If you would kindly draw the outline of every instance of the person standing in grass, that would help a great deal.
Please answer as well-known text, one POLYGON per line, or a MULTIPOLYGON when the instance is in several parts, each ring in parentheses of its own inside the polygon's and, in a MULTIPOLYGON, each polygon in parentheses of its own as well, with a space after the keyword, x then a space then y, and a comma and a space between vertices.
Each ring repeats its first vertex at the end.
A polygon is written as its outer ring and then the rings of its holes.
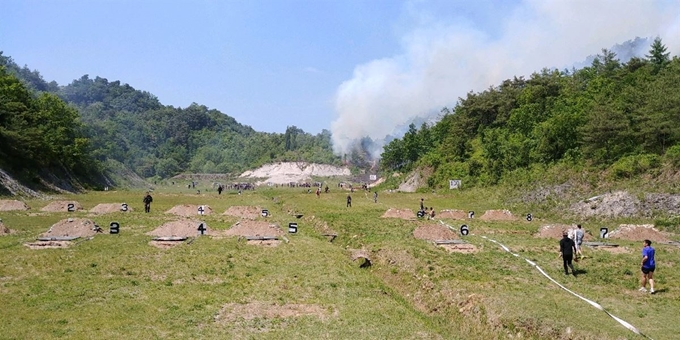
POLYGON ((351 195, 348 194, 346 201, 347 203, 347 207, 351 207, 351 204, 352 200, 351 195))
POLYGON ((377 189, 374 193, 374 203, 377 203, 378 198, 378 194, 377 189))
POLYGON ((584 231, 582 230, 582 226, 578 223, 574 236, 575 245, 576 253, 575 255, 577 259, 580 258, 578 257, 583 258, 583 256, 581 248, 584 236, 584 231))
POLYGON ((653 247, 651 247, 652 242, 646 238, 643 243, 642 256, 641 267, 642 275, 640 292, 647 292, 646 287, 646 283, 649 282, 650 286, 650 293, 655 294, 654 285, 653 274, 655 270, 655 251, 653 247))
POLYGON ((143 199, 143 201, 145 208, 145 212, 148 213, 150 212, 150 204, 152 203, 153 199, 149 192, 148 191, 146 195, 143 199))
POLYGON ((567 231, 563 231, 563 238, 559 241, 560 247, 560 255, 563 260, 563 264, 565 275, 569 274, 568 268, 571 268, 572 273, 575 277, 575 271, 572 263, 573 255, 576 251, 575 244, 573 240, 569 238, 567 231))

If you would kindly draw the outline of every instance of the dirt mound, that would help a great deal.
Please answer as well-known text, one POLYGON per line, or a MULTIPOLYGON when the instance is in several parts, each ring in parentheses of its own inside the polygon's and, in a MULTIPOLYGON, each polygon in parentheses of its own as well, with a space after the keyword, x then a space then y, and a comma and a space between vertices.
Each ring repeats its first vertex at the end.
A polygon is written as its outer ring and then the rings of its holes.
POLYGON ((73 211, 83 210, 82 206, 76 201, 53 201, 46 206, 42 208, 41 207, 41 211, 50 212, 67 212, 70 208, 72 212, 73 211))
POLYGON ((446 209, 440 211, 438 216, 437 217, 444 219, 453 219, 464 220, 468 218, 468 213, 462 210, 456 210, 446 209))
MULTIPOLYGON (((90 210, 88 211, 92 213, 102 214, 109 213, 122 212, 123 210, 123 204, 126 204, 124 203, 108 203, 104 204, 99 204, 90 210)), ((124 212, 129 212, 133 211, 132 207, 126 206, 127 211, 126 209, 124 212)))
MULTIPOLYGON (((577 227, 574 225, 557 224, 555 225, 545 225, 540 227, 538 231, 534 236, 542 238, 548 238, 561 239, 563 236, 563 231, 567 231, 569 236, 572 238, 577 227)), ((590 232, 584 229, 584 241, 590 241, 594 239, 590 232)))
POLYGON ((416 217, 415 213, 410 209, 400 209, 390 208, 380 217, 385 218, 398 218, 405 219, 409 220, 417 218, 416 217))
POLYGON ((284 234, 283 230, 278 226, 265 221, 241 220, 235 224, 229 229, 224 232, 224 235, 229 236, 241 236, 245 237, 250 236, 280 236, 284 234))
POLYGON ((179 215, 177 216, 191 217, 203 215, 209 215, 212 213, 212 209, 207 205, 198 205, 185 204, 181 205, 177 205, 164 213, 179 215), (202 206, 203 210, 202 215, 199 210, 202 206))
POLYGON ((200 224, 203 223, 206 230, 203 232, 210 235, 211 231, 205 223, 199 221, 188 219, 181 220, 168 222, 153 230, 147 233, 147 235, 155 236, 160 237, 194 237, 199 235, 200 233, 198 229, 200 224))
POLYGON ((223 215, 235 216, 235 217, 251 219, 255 219, 261 216, 261 208, 254 206, 232 206, 226 210, 223 215))
POLYGON ((95 224, 92 220, 81 218, 68 218, 60 221, 51 226, 49 230, 45 233, 41 234, 41 237, 86 237, 93 236, 97 233, 95 230, 95 224))
POLYGON ((256 302, 258 301, 245 304, 233 303, 226 304, 215 317, 215 322, 222 324, 233 324, 245 320, 262 319, 267 320, 271 319, 284 320, 295 317, 306 316, 315 316, 324 319, 328 316, 328 310, 316 304, 287 304, 279 305, 274 303, 256 302))
POLYGON ((497 220, 517 220, 517 218, 508 210, 488 210, 479 218, 482 220, 488 221, 497 220))
POLYGON ((654 225, 649 224, 643 225, 621 224, 618 228, 608 233, 608 237, 614 239, 620 239, 634 241, 642 241, 646 239, 656 242, 666 242, 670 240, 661 232, 654 227, 654 225))
POLYGON ((422 224, 414 230, 413 234, 415 238, 420 239, 431 241, 448 240, 453 240, 459 238, 457 234, 448 228, 439 224, 426 223, 428 224, 422 224))
POLYGON ((256 183, 259 185, 266 183, 285 184, 296 182, 312 181, 312 176, 318 177, 347 176, 351 175, 349 168, 341 168, 333 165, 308 163, 302 162, 280 162, 282 163, 267 164, 255 170, 247 171, 239 176, 243 178, 266 178, 262 181, 256 183))
POLYGON ((23 202, 16 200, 0 200, 0 211, 23 211, 28 210, 31 208, 23 202))

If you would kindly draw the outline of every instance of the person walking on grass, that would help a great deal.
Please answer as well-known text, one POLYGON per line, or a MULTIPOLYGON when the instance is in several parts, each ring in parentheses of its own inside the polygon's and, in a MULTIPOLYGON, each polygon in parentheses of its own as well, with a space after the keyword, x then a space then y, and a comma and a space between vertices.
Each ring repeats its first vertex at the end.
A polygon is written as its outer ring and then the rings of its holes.
POLYGON ((378 194, 377 189, 374 193, 374 203, 377 203, 378 198, 378 194))
POLYGON ((150 204, 152 203, 153 199, 149 192, 148 191, 146 195, 143 199, 143 201, 145 208, 145 212, 148 213, 150 212, 150 204))
POLYGON ((581 260, 583 258, 582 249, 582 244, 584 236, 584 232, 581 225, 579 223, 574 233, 574 237, 576 253, 574 254, 577 260, 580 256, 581 260))
POLYGON ((652 242, 646 238, 643 243, 642 255, 641 268, 642 273, 641 284, 641 288, 638 290, 642 292, 647 292, 646 287, 646 283, 649 282, 650 286, 649 292, 653 294, 655 293, 654 286, 653 274, 655 270, 655 251, 653 247, 651 247, 652 242))
POLYGON ((572 262, 575 251, 575 244, 573 240, 569 238, 567 231, 563 231, 563 238, 559 241, 560 247, 560 256, 563 260, 563 264, 565 275, 569 275, 568 268, 571 268, 572 273, 575 277, 576 275, 572 262))

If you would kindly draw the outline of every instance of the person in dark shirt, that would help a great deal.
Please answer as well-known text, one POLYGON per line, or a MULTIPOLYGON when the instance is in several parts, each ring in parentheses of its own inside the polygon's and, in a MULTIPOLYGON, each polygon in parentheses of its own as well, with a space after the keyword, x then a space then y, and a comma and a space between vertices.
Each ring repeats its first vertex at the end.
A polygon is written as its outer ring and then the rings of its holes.
POLYGON ((568 237, 568 234, 565 230, 563 233, 563 238, 559 241, 560 247, 560 256, 562 256, 565 275, 569 275, 568 268, 571 268, 572 274, 576 276, 572 262, 574 253, 576 252, 575 245, 574 241, 568 237))
POLYGON ((347 198, 347 207, 351 207, 351 204, 352 200, 351 195, 348 195, 347 198))
POLYGON ((149 192, 147 192, 147 195, 143 198, 143 202, 145 207, 145 212, 148 213, 150 212, 150 204, 152 203, 153 199, 149 192))
POLYGON ((653 274, 655 270, 655 251, 653 247, 651 247, 651 241, 647 239, 643 243, 641 267, 642 274, 640 291, 646 292, 646 283, 649 282, 650 286, 650 293, 655 294, 654 285, 653 274))

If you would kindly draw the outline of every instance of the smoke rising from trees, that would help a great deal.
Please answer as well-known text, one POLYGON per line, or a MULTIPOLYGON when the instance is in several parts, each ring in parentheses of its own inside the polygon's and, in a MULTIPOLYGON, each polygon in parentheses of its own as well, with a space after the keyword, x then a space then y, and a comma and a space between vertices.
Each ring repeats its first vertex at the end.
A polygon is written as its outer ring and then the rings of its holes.
MULTIPOLYGON (((342 83, 337 90, 335 101, 336 118, 331 124, 334 151, 341 155, 351 153, 353 149, 360 148, 361 140, 368 136, 378 147, 372 153, 375 158, 390 135, 394 135, 415 119, 423 120, 437 115, 443 107, 454 107, 458 99, 471 91, 481 91, 514 76, 527 76, 544 68, 570 68, 578 62, 616 44, 637 37, 661 37, 673 56, 680 52, 680 7, 673 1, 600 0, 592 1, 560 1, 526 0, 519 3, 502 17, 497 18, 499 30, 491 32, 475 27, 462 16, 457 20, 436 21, 416 6, 407 7, 407 15, 419 22, 401 38, 402 50, 400 54, 366 62, 355 67, 352 78, 342 83)), ((644 57, 647 47, 639 57, 644 57)))

